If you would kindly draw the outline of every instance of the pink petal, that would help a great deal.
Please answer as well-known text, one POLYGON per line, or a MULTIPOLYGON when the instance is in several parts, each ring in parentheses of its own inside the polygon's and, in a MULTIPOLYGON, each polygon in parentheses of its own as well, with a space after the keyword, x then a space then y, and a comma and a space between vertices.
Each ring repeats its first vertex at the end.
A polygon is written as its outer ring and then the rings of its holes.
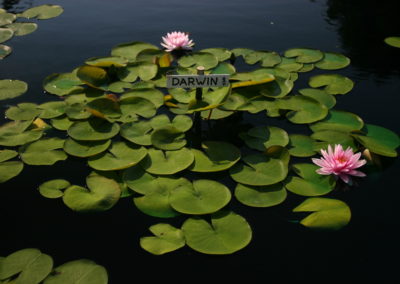
POLYGON ((347 174, 360 177, 365 177, 366 175, 366 174, 360 171, 354 170, 351 171, 347 174))
POLYGON ((345 174, 340 174, 339 177, 341 179, 346 183, 348 184, 351 180, 349 176, 345 174))

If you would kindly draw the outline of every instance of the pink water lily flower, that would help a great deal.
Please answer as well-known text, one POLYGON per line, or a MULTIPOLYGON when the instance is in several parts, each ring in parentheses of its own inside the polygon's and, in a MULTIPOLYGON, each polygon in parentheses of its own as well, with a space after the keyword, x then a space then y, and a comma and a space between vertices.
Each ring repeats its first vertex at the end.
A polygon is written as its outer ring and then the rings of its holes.
POLYGON ((361 153, 353 153, 352 147, 349 147, 344 151, 342 145, 335 145, 334 151, 330 145, 328 146, 328 150, 321 150, 322 158, 318 159, 314 158, 312 160, 315 164, 322 167, 316 171, 318 174, 325 175, 329 175, 333 174, 341 179, 346 183, 351 183, 351 176, 363 177, 366 176, 364 173, 357 170, 356 169, 367 163, 365 159, 360 160, 361 153))
POLYGON ((162 37, 163 41, 161 45, 166 48, 166 51, 170 52, 174 50, 181 50, 179 49, 187 50, 191 50, 194 44, 192 40, 189 39, 189 34, 184 32, 174 31, 175 32, 167 33, 167 35, 162 37))

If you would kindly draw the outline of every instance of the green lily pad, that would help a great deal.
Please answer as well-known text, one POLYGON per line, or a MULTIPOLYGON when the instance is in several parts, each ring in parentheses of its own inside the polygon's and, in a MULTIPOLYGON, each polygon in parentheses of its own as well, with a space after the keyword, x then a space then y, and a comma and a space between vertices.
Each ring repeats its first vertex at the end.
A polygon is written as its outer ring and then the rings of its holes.
POLYGON ((124 198, 132 196, 134 193, 127 185, 123 179, 122 176, 122 172, 120 171, 92 171, 89 176, 100 176, 104 177, 108 179, 111 179, 118 183, 121 193, 120 198, 124 198))
POLYGON ((50 119, 55 118, 61 116, 65 113, 67 106, 66 102, 60 101, 54 101, 50 102, 44 103, 38 106, 38 107, 41 111, 39 117, 43 119, 50 119))
POLYGON ((88 188, 83 187, 74 185, 67 188, 64 192, 63 198, 63 202, 71 209, 75 211, 82 212, 91 212, 104 211, 109 209, 115 205, 118 201, 120 197, 121 193, 120 187, 116 181, 97 175, 92 176, 87 176, 86 181, 88 188))
POLYGON ((121 102, 125 99, 132 98, 136 97, 141 98, 148 100, 153 103, 156 107, 157 108, 161 107, 164 103, 164 94, 160 91, 154 88, 139 88, 141 89, 137 89, 129 91, 125 93, 121 96, 121 102))
POLYGON ((0 80, 0 100, 2 100, 14 98, 19 96, 23 94, 28 90, 28 86, 25 82, 17 80, 10 80, 6 79, 8 80, 0 80))
POLYGON ((329 230, 337 230, 347 225, 350 221, 351 217, 351 213, 350 209, 347 204, 342 201, 334 199, 326 198, 309 198, 307 199, 297 207, 293 209, 293 212, 314 212, 299 222, 304 226, 312 229, 329 230))
POLYGON ((282 59, 281 58, 276 52, 268 51, 253 51, 244 55, 243 53, 243 57, 246 63, 251 65, 256 64, 256 63, 261 61, 261 66, 266 67, 273 67, 280 63, 282 59))
POLYGON ((310 137, 321 142, 315 142, 314 145, 314 150, 319 151, 322 149, 326 149, 329 145, 333 145, 338 144, 342 145, 345 150, 347 147, 351 147, 354 151, 358 150, 358 148, 349 132, 345 132, 332 130, 322 130, 314 132, 310 137))
POLYGON ((293 81, 289 79, 285 79, 277 78, 274 81, 264 84, 262 89, 260 92, 262 95, 271 98, 281 98, 289 94, 290 92, 293 88, 293 81))
POLYGON ((24 249, 13 253, 8 256, 2 260, 1 264, 0 273, 0 279, 4 280, 13 276, 19 274, 13 282, 17 283, 38 284, 42 282, 50 273, 53 267, 53 260, 49 255, 41 253, 38 249, 24 249))
POLYGON ((146 172, 140 165, 138 165, 130 167, 123 171, 122 178, 123 182, 131 189, 136 192, 144 195, 157 186, 157 183, 155 183, 156 177, 146 172))
POLYGON ((5 162, 0 162, 0 183, 3 183, 15 177, 21 173, 22 171, 24 166, 22 162, 16 161, 9 161, 5 162))
POLYGON ((187 245, 193 249, 201 253, 218 255, 231 254, 246 247, 249 243, 252 237, 252 232, 250 226, 244 218, 235 213, 222 211, 211 215, 211 224, 205 220, 200 218, 190 218, 186 220, 182 227, 185 237, 187 245))
POLYGON ((6 115, 8 119, 15 120, 31 120, 39 116, 42 111, 42 110, 38 108, 38 105, 31 103, 21 103, 16 106, 10 107, 10 108, 6 110, 5 115, 6 115))
POLYGON ((279 153, 272 155, 263 154, 249 155, 242 158, 243 163, 239 162, 230 169, 230 176, 237 182, 248 185, 258 186, 271 185, 279 182, 285 179, 288 172, 289 154, 286 149, 282 149, 279 153))
POLYGON ((212 180, 207 180, 197 180, 190 184, 180 186, 175 188, 170 192, 169 201, 172 208, 181 213, 197 215, 210 214, 219 210, 229 203, 231 196, 230 190, 224 185, 212 180))
POLYGON ((240 136, 245 142, 248 147, 261 151, 265 151, 268 148, 272 146, 286 146, 289 141, 288 133, 287 135, 286 131, 280 128, 272 126, 258 126, 260 127, 255 127, 251 129, 246 133, 242 133, 240 136))
POLYGON ((317 75, 310 78, 309 83, 309 84, 312 88, 316 88, 325 86, 324 91, 329 94, 335 95, 340 94, 345 94, 349 92, 353 89, 354 85, 354 82, 348 78, 338 74, 320 74, 322 75, 317 75))
POLYGON ((316 154, 316 152, 314 149, 314 145, 315 141, 311 138, 309 136, 297 134, 293 134, 289 135, 289 141, 290 139, 288 146, 289 152, 291 156, 300 157, 308 157, 312 156, 316 154))
POLYGON ((158 67, 156 64, 147 62, 134 62, 123 68, 119 68, 118 71, 118 77, 121 81, 128 82, 133 82, 137 80, 139 78, 142 80, 147 81, 152 79, 156 76, 158 71, 158 67))
POLYGON ((135 165, 141 161, 147 154, 146 148, 132 144, 128 142, 114 142, 108 150, 108 151, 95 156, 89 158, 88 163, 89 166, 97 170, 105 171, 118 170, 124 169, 135 165))
POLYGON ((34 18, 39 19, 41 20, 53 18, 58 16, 62 14, 63 13, 63 9, 61 6, 57 5, 49 5, 45 4, 47 5, 42 5, 31 8, 26 10, 21 14, 20 13, 20 17, 29 18, 27 19, 34 18))
POLYGON ((184 186, 190 186, 190 182, 186 178, 162 177, 158 178, 148 182, 143 196, 134 198, 134 202, 138 209, 144 213, 151 216, 162 218, 167 218, 174 217, 180 214, 171 207, 169 199, 171 191, 177 188, 184 186))
POLYGON ((65 112, 68 117, 68 118, 76 120, 81 120, 89 118, 91 116, 93 112, 90 112, 85 103, 74 103, 66 106, 65 112))
POLYGON ((336 100, 334 96, 325 92, 324 90, 310 88, 306 88, 304 89, 300 89, 299 92, 301 95, 315 99, 315 100, 324 105, 329 109, 330 109, 336 105, 336 100))
POLYGON ((17 156, 18 156, 18 152, 17 152, 13 150, 3 149, 5 150, 0 150, 0 162, 3 162, 11 159, 17 156))
POLYGON ((5 42, 13 37, 14 33, 12 29, 8 28, 1 28, 0 26, 0 43, 1 43, 5 42))
POLYGON ((71 121, 67 116, 63 115, 63 116, 51 119, 51 125, 56 129, 64 131, 68 130, 71 127, 74 122, 75 121, 71 121))
POLYGON ((43 131, 35 129, 31 130, 27 130, 30 125, 32 124, 32 120, 28 121, 15 121, 4 124, 0 126, 0 145, 5 146, 17 146, 25 144, 40 139, 43 134, 43 131))
POLYGON ((194 155, 194 163, 188 169, 195 172, 211 172, 222 171, 230 168, 240 160, 241 154, 239 149, 230 143, 213 141, 204 141, 201 146, 203 151, 195 149, 191 149, 194 155))
POLYGON ((65 142, 63 147, 64 151, 70 155, 78 157, 83 157, 81 158, 90 157, 99 154, 107 150, 111 143, 111 140, 86 141, 77 141, 70 138, 68 138, 65 142))
POLYGON ((235 113, 232 111, 230 111, 222 110, 218 108, 215 108, 213 109, 201 112, 201 117, 204 119, 216 120, 220 119, 225 118, 235 113))
POLYGON ((357 130, 361 130, 364 125, 363 121, 360 117, 355 114, 349 112, 336 110, 330 110, 326 118, 323 120, 310 125, 311 130, 315 132, 323 130, 330 130, 348 132, 357 130))
POLYGON ((137 54, 146 49, 150 49, 157 50, 159 48, 151 44, 142 42, 131 42, 129 43, 120 44, 112 48, 111 55, 114 56, 120 56, 126 58, 131 62, 137 61, 136 60, 137 54))
POLYGON ((208 70, 217 66, 219 61, 218 62, 218 58, 214 55, 210 53, 204 52, 196 52, 183 56, 178 60, 178 64, 183 67, 189 67, 193 66, 195 67, 202 66, 207 70, 208 70))
POLYGON ((133 88, 134 87, 133 84, 127 82, 117 81, 108 85, 108 91, 110 91, 114 93, 122 93, 133 88))
POLYGON ((234 48, 236 49, 232 49, 231 52, 237 57, 241 56, 243 57, 250 53, 252 53, 254 50, 246 48, 234 48))
POLYGON ((105 120, 97 118, 93 118, 83 121, 77 121, 68 129, 68 133, 73 139, 77 140, 90 141, 105 140, 113 137, 118 134, 120 128, 118 124, 114 123, 110 123, 105 120))
POLYGON ((41 195, 47 198, 59 198, 63 196, 64 195, 63 190, 71 186, 70 182, 66 180, 62 179, 54 179, 48 181, 41 184, 38 189, 41 195))
POLYGON ((4 13, 0 13, 0 27, 3 26, 10 24, 14 22, 16 18, 16 15, 12 13, 2 12, 4 13))
POLYGON ((201 52, 210 53, 217 57, 218 61, 222 62, 223 61, 227 60, 231 57, 232 53, 228 49, 224 48, 209 48, 199 51, 201 52))
POLYGON ((397 157, 397 153, 396 148, 400 145, 400 141, 399 136, 395 133, 385 128, 376 125, 366 124, 361 131, 363 133, 355 133, 351 135, 361 144, 372 152, 383 156, 392 157, 397 157))
POLYGON ((170 54, 163 50, 148 49, 144 49, 137 54, 136 59, 137 62, 141 61, 142 62, 154 63, 157 62, 157 64, 160 64, 159 61, 163 56, 168 56, 169 59, 170 57, 170 61, 172 60, 172 56, 170 54))
POLYGON ((324 53, 319 50, 307 48, 293 48, 285 51, 284 56, 289 58, 296 57, 296 62, 301 63, 314 63, 319 61, 324 57, 324 53))
MULTIPOLYGON (((12 50, 12 48, 6 45, 4 45, 0 44, 0 59, 4 59, 6 57, 10 54, 11 54, 12 50)), ((1 91, 0 93, 1 95, 1 91)))
POLYGON ((137 144, 147 146, 151 145, 151 133, 152 129, 151 122, 142 120, 143 121, 125 123, 121 126, 121 130, 120 135, 127 140, 137 144))
POLYGON ((304 196, 317 196, 324 195, 332 191, 336 184, 335 180, 333 176, 320 175, 315 171, 320 168, 313 164, 303 163, 305 164, 296 164, 292 166, 297 175, 301 177, 291 176, 284 181, 286 189, 296 194, 304 196))
POLYGON ((146 171, 153 174, 162 175, 167 175, 174 174, 187 168, 193 163, 194 159, 194 155, 190 149, 183 148, 175 151, 165 151, 153 149, 148 149, 148 156, 146 156, 140 164, 146 171))
POLYGON ((92 66, 84 65, 86 66, 81 66, 77 71, 77 76, 81 81, 94 88, 105 89, 107 89, 107 86, 110 81, 110 79, 107 73, 103 68, 92 66))
POLYGON ((185 134, 175 127, 171 126, 164 126, 164 127, 156 129, 151 135, 151 143, 157 148, 163 150, 178 150, 185 146, 187 142, 185 138, 185 134))
MULTIPOLYGON (((309 64, 303 64, 303 67, 296 72, 306 73, 304 72, 309 72, 313 70, 314 70, 315 65, 311 63, 309 64)), ((298 73, 290 73, 294 75, 293 76, 297 76, 298 78, 298 73)), ((291 77, 291 80, 295 80, 293 79, 295 78, 291 77)), ((296 79, 297 81, 297 78, 296 79)))
POLYGON ((55 73, 47 76, 43 82, 43 86, 46 91, 50 93, 55 95, 62 96, 70 94, 77 93, 83 90, 81 86, 83 83, 77 76, 75 73, 60 73, 62 74, 55 73))
POLYGON ((36 23, 27 23, 17 22, 19 23, 14 23, 7 25, 7 28, 9 28, 13 30, 15 36, 22 36, 27 35, 35 31, 37 28, 38 27, 36 23))
POLYGON ((122 114, 120 108, 119 103, 116 101, 107 97, 103 98, 98 98, 91 101, 86 104, 87 110, 89 112, 99 117, 104 118, 111 120, 119 118, 122 114))
POLYGON ((109 67, 113 66, 118 67, 123 67, 127 65, 128 61, 127 59, 122 57, 116 56, 111 56, 107 57, 96 57, 90 58, 85 61, 85 64, 92 66, 101 67, 109 67))
POLYGON ((235 67, 231 64, 225 62, 221 62, 214 68, 212 70, 210 74, 227 74, 231 75, 236 73, 236 71, 235 67))
POLYGON ((400 48, 400 37, 388 37, 384 39, 384 42, 389 45, 393 47, 395 47, 400 48))
POLYGON ((280 63, 274 67, 281 69, 282 69, 288 72, 297 72, 302 69, 304 65, 301 63, 297 62, 295 58, 288 58, 282 57, 281 63, 280 63))
POLYGON ((286 190, 281 183, 267 186, 250 186, 246 185, 238 184, 235 189, 235 196, 239 202, 245 205, 253 207, 269 207, 277 205, 281 203, 286 199, 287 195, 286 190))
POLYGON ((146 118, 150 118, 154 116, 156 114, 157 108, 151 101, 151 100, 139 97, 128 97, 120 100, 120 106, 122 114, 126 116, 134 116, 138 115, 146 118))
POLYGON ((148 229, 156 236, 146 237, 142 237, 140 240, 140 246, 147 251, 155 255, 161 255, 173 251, 177 250, 185 245, 185 239, 182 231, 168 224, 164 224, 160 223, 152 226, 148 229))
POLYGON ((64 264, 54 269, 54 273, 48 276, 42 284, 64 284, 71 283, 90 284, 108 284, 108 277, 106 269, 102 266, 98 265, 92 261, 84 259, 81 260, 71 261, 64 264))
POLYGON ((350 65, 350 59, 347 57, 341 54, 337 53, 326 52, 324 53, 324 57, 322 60, 315 64, 316 67, 320 69, 327 70, 335 70, 344 68, 350 65))
POLYGON ((63 148, 64 140, 59 138, 47 138, 22 146, 19 151, 22 161, 27 164, 32 165, 52 165, 58 161, 66 160, 68 157, 64 151, 57 149, 63 148))

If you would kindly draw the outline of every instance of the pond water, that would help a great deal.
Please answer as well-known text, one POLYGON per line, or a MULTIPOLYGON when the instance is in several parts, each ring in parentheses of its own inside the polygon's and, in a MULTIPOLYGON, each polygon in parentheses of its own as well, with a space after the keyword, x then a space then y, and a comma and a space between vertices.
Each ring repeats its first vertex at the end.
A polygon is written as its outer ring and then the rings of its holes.
MULTIPOLYGON (((80 258, 92 259, 107 268, 111 283, 132 283, 143 277, 148 281, 163 280, 186 282, 244 276, 250 281, 270 281, 284 283, 296 280, 318 281, 322 283, 367 279, 379 280, 381 284, 396 277, 397 263, 393 261, 400 252, 396 227, 400 225, 397 207, 400 201, 398 176, 400 168, 399 159, 384 159, 385 169, 370 175, 348 190, 335 191, 329 195, 346 202, 352 210, 352 220, 348 226, 337 232, 314 232, 292 222, 293 217, 289 212, 303 199, 291 196, 283 205, 266 209, 246 208, 234 201, 229 206, 248 220, 253 230, 253 239, 249 246, 233 255, 221 256, 202 255, 186 247, 170 254, 155 257, 139 247, 139 238, 149 234, 147 228, 155 223, 164 222, 180 226, 183 219, 166 220, 145 216, 133 206, 131 198, 122 199, 109 211, 91 215, 74 213, 58 200, 45 199, 37 193, 38 184, 53 178, 66 178, 73 183, 82 184, 89 171, 81 161, 70 159, 50 167, 26 167, 20 176, 0 185, 0 256, 28 247, 36 247, 53 256, 57 264, 80 258)), ((32 1, 3 1, 3 8, 14 12, 45 3, 62 5, 65 11, 57 18, 38 22, 39 29, 30 35, 14 38, 6 44, 12 45, 13 53, 0 63, 0 77, 27 81, 30 90, 21 97, 2 102, 1 111, 20 102, 44 102, 53 98, 42 91, 42 81, 48 74, 67 72, 80 65, 89 57, 108 55, 112 47, 123 42, 142 41, 159 45, 161 36, 170 31, 177 30, 188 31, 196 43, 196 49, 215 47, 235 48, 242 47, 282 52, 291 47, 310 47, 326 51, 341 52, 352 59, 351 66, 337 72, 354 80, 356 86, 349 94, 338 97, 336 108, 356 113, 368 123, 380 125, 399 133, 400 50, 386 46, 382 41, 386 36, 399 35, 400 19, 396 14, 400 7, 398 1, 355 1, 335 0, 319 1, 297 0, 222 0, 218 1, 142 0, 132 1, 112 0, 64 0, 32 1)), ((260 115, 246 115, 241 123, 276 123, 260 115)), ((301 78, 298 84, 306 86, 307 79, 301 78)))

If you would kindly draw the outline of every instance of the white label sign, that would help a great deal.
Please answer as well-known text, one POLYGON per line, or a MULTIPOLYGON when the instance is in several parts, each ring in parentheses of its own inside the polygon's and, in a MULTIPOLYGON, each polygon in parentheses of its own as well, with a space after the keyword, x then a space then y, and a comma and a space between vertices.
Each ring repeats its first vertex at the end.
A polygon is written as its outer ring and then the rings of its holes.
POLYGON ((229 86, 229 74, 216 74, 214 75, 167 75, 167 88, 192 88, 213 87, 218 87, 229 86))

